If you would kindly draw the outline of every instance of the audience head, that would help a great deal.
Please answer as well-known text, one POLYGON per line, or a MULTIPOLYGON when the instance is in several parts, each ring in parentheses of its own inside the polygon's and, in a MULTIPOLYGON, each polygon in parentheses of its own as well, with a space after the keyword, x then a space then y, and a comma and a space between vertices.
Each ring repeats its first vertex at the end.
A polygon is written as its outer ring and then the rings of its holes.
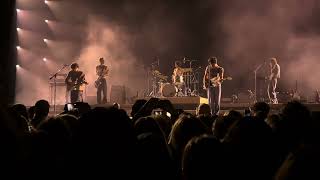
POLYGON ((190 140, 186 146, 184 150, 182 161, 182 170, 183 176, 186 180, 209 179, 219 179, 223 178, 227 174, 223 173, 226 167, 224 165, 225 159, 223 147, 219 140, 212 136, 204 135, 195 137, 190 140))
POLYGON ((196 112, 196 115, 211 115, 211 109, 209 105, 207 104, 206 104, 203 103, 199 105, 196 112))
POLYGON ((254 116, 258 117, 263 119, 263 120, 267 118, 268 115, 270 110, 270 107, 267 103, 263 102, 258 102, 254 104, 253 108, 254 116))
POLYGON ((49 114, 49 110, 50 106, 48 101, 44 100, 40 100, 36 102, 35 105, 35 116, 47 116, 49 114))

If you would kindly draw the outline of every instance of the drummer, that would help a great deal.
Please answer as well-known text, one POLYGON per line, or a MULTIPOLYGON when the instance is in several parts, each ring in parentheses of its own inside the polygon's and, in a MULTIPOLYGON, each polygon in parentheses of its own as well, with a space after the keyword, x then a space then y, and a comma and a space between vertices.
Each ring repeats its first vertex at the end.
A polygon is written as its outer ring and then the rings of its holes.
POLYGON ((174 84, 177 84, 185 82, 183 80, 183 68, 181 66, 181 62, 179 61, 175 61, 175 67, 173 71, 172 80, 174 84))
POLYGON ((178 88, 179 92, 182 92, 184 88, 184 80, 183 76, 184 70, 181 66, 181 62, 179 61, 175 61, 175 67, 173 71, 172 80, 173 84, 178 88))

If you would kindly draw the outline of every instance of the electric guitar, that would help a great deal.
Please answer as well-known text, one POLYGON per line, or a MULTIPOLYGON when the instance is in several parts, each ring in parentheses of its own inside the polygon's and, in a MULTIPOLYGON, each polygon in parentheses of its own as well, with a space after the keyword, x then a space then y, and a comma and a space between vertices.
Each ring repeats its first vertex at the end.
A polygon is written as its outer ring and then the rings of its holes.
POLYGON ((69 82, 67 84, 67 91, 74 90, 83 90, 83 85, 88 85, 88 82, 84 81, 80 81, 76 80, 77 81, 69 82))
MULTIPOLYGON (((210 86, 214 87, 216 87, 220 85, 221 85, 222 82, 226 80, 232 80, 232 77, 228 76, 230 77, 221 78, 218 76, 216 77, 214 77, 210 79, 210 86)), ((204 89, 207 89, 209 86, 208 81, 206 81, 206 83, 204 85, 204 89)))

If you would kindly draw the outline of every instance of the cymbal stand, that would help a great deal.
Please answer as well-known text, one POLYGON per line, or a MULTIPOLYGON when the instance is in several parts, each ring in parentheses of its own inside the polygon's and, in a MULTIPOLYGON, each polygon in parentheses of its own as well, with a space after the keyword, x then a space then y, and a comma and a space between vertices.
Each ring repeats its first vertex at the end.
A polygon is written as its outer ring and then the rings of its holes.
POLYGON ((152 84, 152 90, 150 94, 147 96, 152 97, 157 97, 158 93, 157 88, 157 84, 156 77, 153 77, 152 84))
POLYGON ((199 72, 195 72, 194 71, 192 80, 193 86, 193 91, 191 92, 191 96, 198 96, 199 90, 199 72))
MULTIPOLYGON (((198 83, 196 76, 195 78, 195 74, 192 70, 192 72, 187 72, 186 79, 186 94, 184 95, 189 96, 193 96, 195 95, 195 91, 197 91, 196 83, 198 83), (192 87, 193 84, 193 89, 192 87)), ((189 68, 192 69, 192 63, 198 60, 185 60, 185 62, 189 62, 189 68)))
MULTIPOLYGON (((190 76, 190 72, 186 72, 185 74, 184 72, 184 79, 185 79, 184 81, 185 85, 184 92, 184 96, 189 96, 191 92, 190 83, 190 78, 191 80, 190 76)), ((189 60, 184 59, 184 63, 189 62, 189 68, 191 68, 191 61, 189 60)))
MULTIPOLYGON (((157 69, 158 66, 159 68, 159 60, 156 60, 158 61, 152 63, 151 66, 151 73, 152 79, 151 78, 152 83, 151 81, 152 91, 147 95, 150 97, 156 97, 158 96, 157 85, 157 77, 153 74, 152 73, 153 70, 157 69)), ((150 81, 149 78, 151 76, 148 76, 148 91, 149 89, 150 84, 149 81, 150 81)), ((148 73, 149 75, 150 73, 150 72, 148 73)))

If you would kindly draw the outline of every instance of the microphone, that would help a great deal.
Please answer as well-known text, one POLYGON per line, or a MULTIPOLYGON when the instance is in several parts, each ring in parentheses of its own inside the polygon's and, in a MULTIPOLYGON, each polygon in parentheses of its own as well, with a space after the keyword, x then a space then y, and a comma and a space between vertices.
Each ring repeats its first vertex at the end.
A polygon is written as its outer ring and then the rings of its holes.
POLYGON ((184 64, 186 62, 186 58, 184 56, 183 61, 184 64))

